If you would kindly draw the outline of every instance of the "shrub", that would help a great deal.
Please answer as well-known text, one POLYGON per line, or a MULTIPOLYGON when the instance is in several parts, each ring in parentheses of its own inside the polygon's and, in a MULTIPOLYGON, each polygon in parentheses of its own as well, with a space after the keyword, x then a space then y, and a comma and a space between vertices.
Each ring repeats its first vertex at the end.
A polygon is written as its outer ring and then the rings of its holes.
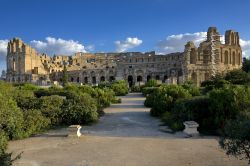
POLYGON ((63 106, 63 113, 62 118, 63 116, 63 122, 66 124, 83 124, 90 123, 98 120, 98 115, 95 100, 88 94, 84 93, 85 94, 77 95, 71 99, 65 100, 63 106))
POLYGON ((5 152, 7 147, 7 137, 3 130, 0 129, 0 165, 3 166, 11 166, 15 160, 19 158, 20 156, 19 154, 15 159, 11 159, 12 153, 7 153, 5 152))
POLYGON ((179 131, 184 129, 184 125, 183 125, 182 121, 179 121, 181 120, 175 118, 171 112, 165 112, 162 116, 162 121, 170 128, 174 131, 179 131))
POLYGON ((24 133, 23 132, 22 127, 23 129, 23 115, 21 111, 17 106, 16 102, 11 98, 6 97, 1 94, 0 95, 0 129, 2 129, 6 134, 9 139, 15 139, 22 138, 24 133))
POLYGON ((39 87, 33 84, 29 83, 25 83, 25 84, 16 85, 19 90, 29 90, 34 91, 40 89, 39 87))
POLYGON ((187 90, 188 90, 189 93, 193 96, 200 96, 201 94, 199 88, 198 88, 190 82, 187 82, 183 84, 182 87, 187 90))
POLYGON ((131 92, 141 92, 141 90, 143 87, 144 86, 140 87, 142 86, 133 86, 131 90, 133 91, 131 92))
POLYGON ((154 92, 158 87, 144 87, 142 90, 143 95, 146 96, 154 92))
MULTIPOLYGON (((162 116, 162 121, 166 123, 170 128, 176 131, 177 130, 181 130, 184 128, 183 123, 185 121, 193 120, 199 123, 199 129, 200 131, 204 129, 205 128, 207 129, 213 126, 207 124, 208 119, 211 118, 211 114, 210 116, 208 109, 209 103, 209 98, 207 97, 199 96, 201 97, 196 97, 185 99, 184 99, 177 101, 171 111, 166 113, 162 116), (172 128, 174 125, 172 124, 176 122, 182 125, 179 125, 179 128, 172 128)), ((210 124, 212 124, 210 120, 210 124)))
POLYGON ((151 79, 148 81, 147 82, 145 85, 145 87, 156 87, 160 84, 157 83, 157 80, 151 79))
POLYGON ((230 71, 226 74, 225 79, 226 80, 232 83, 233 84, 249 84, 250 82, 250 76, 244 71, 240 69, 237 69, 230 71))
POLYGON ((229 85, 230 83, 229 81, 225 80, 223 75, 219 74, 217 74, 217 75, 211 78, 211 80, 207 80, 201 83, 201 87, 202 87, 206 88, 204 89, 204 93, 206 93, 216 88, 218 89, 219 88, 223 88, 225 86, 229 85))
POLYGON ((219 128, 224 128, 225 124, 228 119, 234 119, 241 113, 242 113, 247 110, 250 106, 250 87, 244 86, 230 86, 223 88, 214 90, 209 93, 210 103, 211 101, 209 108, 210 113, 213 115, 214 119, 214 124, 219 128))
POLYGON ((14 98, 17 103, 18 107, 22 109, 35 109, 37 108, 39 103, 38 99, 34 96, 34 92, 30 90, 15 90, 14 98))
POLYGON ((40 110, 30 109, 29 110, 25 110, 23 111, 24 117, 24 122, 23 129, 26 137, 27 137, 33 134, 36 134, 45 130, 46 128, 47 130, 50 123, 50 119, 47 118, 43 116, 40 110))
POLYGON ((250 119, 248 119, 244 120, 228 121, 225 127, 223 138, 222 136, 219 143, 221 147, 225 150, 228 155, 232 155, 236 157, 241 157, 239 158, 248 160, 249 164, 250 164, 250 119))
POLYGON ((122 81, 114 81, 111 86, 111 88, 115 93, 116 96, 123 96, 129 93, 127 92, 129 91, 127 83, 125 81, 121 80, 122 81))
POLYGON ((152 107, 151 111, 151 115, 155 116, 159 116, 163 114, 164 112, 169 111, 171 110, 177 100, 181 99, 190 98, 191 96, 191 94, 185 89, 181 86, 175 85, 162 85, 150 94, 147 97, 145 101, 145 106, 150 106, 152 107))
POLYGON ((62 97, 53 95, 54 96, 44 96, 39 99, 39 104, 42 115, 49 119, 51 123, 51 125, 59 125, 61 123, 62 119, 61 120, 62 110, 63 101, 64 99, 62 97))

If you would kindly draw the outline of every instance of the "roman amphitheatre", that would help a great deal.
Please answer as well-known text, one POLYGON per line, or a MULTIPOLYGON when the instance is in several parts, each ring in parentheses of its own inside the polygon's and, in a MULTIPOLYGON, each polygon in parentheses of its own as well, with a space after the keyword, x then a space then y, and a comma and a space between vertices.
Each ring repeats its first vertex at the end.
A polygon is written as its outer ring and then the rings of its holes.
MULTIPOLYGON (((183 99, 188 99, 192 96, 200 96, 200 92, 191 90, 203 85, 203 81, 208 81, 218 74, 222 74, 242 68, 242 53, 240 45, 238 32, 228 30, 225 34, 225 45, 220 42, 220 35, 215 27, 209 27, 207 34, 207 39, 196 48, 192 41, 187 43, 183 52, 164 55, 158 55, 154 52, 140 53, 141 52, 91 54, 77 53, 72 56, 62 56, 56 55, 52 57, 45 54, 40 54, 20 39, 15 38, 8 43, 7 66, 6 81, 12 83, 18 94, 13 96, 17 104, 24 112, 24 117, 28 122, 23 121, 22 124, 30 123, 35 126, 36 120, 29 119, 31 115, 27 112, 38 113, 38 125, 41 119, 52 114, 49 109, 54 106, 32 105, 36 100, 43 102, 56 99, 61 102, 63 111, 59 114, 64 117, 56 117, 61 120, 56 123, 61 127, 51 128, 45 132, 41 132, 41 125, 37 134, 35 130, 29 133, 27 138, 19 140, 9 141, 8 152, 13 152, 14 156, 21 153, 21 157, 13 165, 20 166, 150 166, 190 165, 195 166, 223 166, 248 165, 247 160, 240 160, 234 157, 226 155, 219 145, 219 137, 200 134, 190 135, 181 128, 184 124, 172 122, 175 126, 170 126, 179 130, 175 132, 158 118, 151 116, 154 107, 150 110, 145 101, 150 96, 142 94, 140 88, 152 82, 156 84, 155 88, 166 90, 165 98, 155 99, 167 101, 166 94, 172 92, 171 88, 183 90, 183 99), (109 103, 101 107, 102 101, 99 95, 114 94, 110 87, 117 91, 116 83, 121 84, 133 92, 118 97, 117 101, 110 105, 111 101, 109 97, 109 103), (67 124, 78 125, 83 122, 81 129, 70 138, 67 124), (89 107, 85 105, 78 107, 79 103, 90 100, 98 106, 89 107), (96 121, 97 117, 96 111, 99 115, 99 121, 86 126, 88 116, 96 121), (39 86, 52 86, 48 89, 36 89, 35 84, 39 86), (95 109, 93 115, 83 111, 95 109), (73 108, 81 110, 75 116, 73 108), (58 83, 64 86, 70 84, 61 90, 58 83), (78 121, 78 115, 82 117, 84 121, 78 121), (87 115, 80 115, 82 111, 87 115), (193 83, 185 85, 188 81, 193 83), (30 94, 25 96, 21 93, 30 94), (99 112, 104 108, 103 113, 99 112), (42 108, 46 109, 46 113, 42 108)), ((50 118, 49 123, 53 124, 56 119, 50 118)), ((167 111, 162 108, 158 108, 158 111, 167 111)), ((25 132, 30 127, 25 125, 25 132)))

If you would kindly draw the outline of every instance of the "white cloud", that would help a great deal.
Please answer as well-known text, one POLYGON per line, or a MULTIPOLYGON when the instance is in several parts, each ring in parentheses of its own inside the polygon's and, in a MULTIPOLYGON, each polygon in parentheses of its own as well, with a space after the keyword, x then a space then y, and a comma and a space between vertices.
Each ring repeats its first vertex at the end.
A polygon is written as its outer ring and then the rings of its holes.
POLYGON ((0 40, 0 60, 3 60, 6 56, 7 54, 7 50, 8 40, 0 40))
POLYGON ((47 36, 46 41, 40 41, 34 40, 30 42, 31 46, 38 50, 38 52, 42 53, 46 53, 50 55, 58 54, 65 55, 69 55, 73 54, 77 52, 86 52, 84 45, 83 45, 77 41, 71 40, 66 40, 59 38, 57 39, 52 37, 48 37, 47 36))
POLYGON ((250 57, 250 40, 246 40, 240 39, 240 44, 242 48, 242 55, 245 57, 250 57))
POLYGON ((182 52, 184 51, 184 47, 187 42, 189 41, 193 41, 196 46, 200 45, 198 44, 200 43, 206 39, 207 33, 208 32, 198 32, 194 33, 189 33, 174 35, 169 36, 164 40, 160 41, 157 45, 158 49, 159 47, 159 52, 164 53, 182 52))
MULTIPOLYGON (((164 53, 183 52, 185 44, 189 41, 193 41, 196 46, 198 46, 202 41, 206 40, 207 32, 197 32, 195 33, 189 33, 174 35, 169 36, 164 40, 160 41, 157 45, 158 48, 160 53, 164 53)), ((240 44, 242 48, 242 52, 243 56, 250 56, 250 40, 246 40, 240 39, 240 44)), ((224 35, 222 36, 221 37, 221 42, 224 43, 225 43, 224 35)))
POLYGON ((124 41, 115 41, 116 49, 117 52, 124 52, 128 50, 129 49, 135 48, 136 47, 142 44, 143 41, 139 39, 136 37, 133 38, 129 37, 124 41))
POLYGON ((91 52, 95 50, 95 45, 90 45, 86 46, 86 51, 91 52))

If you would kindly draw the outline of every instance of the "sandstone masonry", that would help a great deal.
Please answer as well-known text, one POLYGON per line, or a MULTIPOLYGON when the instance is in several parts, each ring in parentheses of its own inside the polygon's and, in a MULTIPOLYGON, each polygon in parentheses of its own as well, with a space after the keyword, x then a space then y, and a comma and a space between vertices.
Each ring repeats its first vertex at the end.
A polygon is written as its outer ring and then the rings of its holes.
POLYGON ((187 80, 192 80, 198 87, 201 82, 208 79, 217 73, 224 73, 230 70, 240 68, 242 65, 242 51, 239 42, 239 33, 232 30, 225 31, 225 44, 222 44, 220 40, 220 35, 215 27, 209 27, 207 34, 207 39, 203 42, 197 48, 192 41, 188 42, 185 46, 184 52, 180 52, 163 55, 158 55, 154 52, 148 52, 144 53, 138 52, 114 53, 84 53, 80 52, 76 53, 72 56, 58 55, 51 57, 46 54, 40 54, 35 50, 18 38, 9 41, 7 51, 7 70, 6 79, 8 82, 17 83, 29 82, 41 85, 48 85, 55 81, 62 82, 62 71, 65 63, 66 65, 70 82, 89 84, 94 85, 104 81, 123 80, 128 81, 130 86, 144 83, 151 79, 155 79, 168 84, 175 84, 182 83, 187 80))

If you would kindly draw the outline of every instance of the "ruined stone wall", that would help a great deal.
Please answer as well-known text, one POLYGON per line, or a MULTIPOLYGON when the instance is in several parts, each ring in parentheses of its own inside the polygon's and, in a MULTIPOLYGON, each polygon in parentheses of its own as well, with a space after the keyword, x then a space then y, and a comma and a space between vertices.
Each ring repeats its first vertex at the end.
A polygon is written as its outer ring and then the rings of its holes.
POLYGON ((15 38, 8 43, 7 64, 7 81, 12 82, 19 82, 48 83, 54 81, 62 81, 62 72, 65 64, 67 69, 69 77, 69 81, 79 83, 97 84, 103 81, 122 80, 128 81, 131 86, 134 85, 143 84, 150 79, 155 79, 161 82, 172 84, 182 83, 188 80, 192 80, 198 87, 202 81, 209 79, 213 75, 217 73, 224 73, 230 70, 240 68, 242 64, 242 51, 239 42, 239 33, 231 30, 225 32, 225 44, 220 41, 220 35, 215 27, 209 27, 207 34, 207 39, 197 47, 195 45, 192 41, 188 42, 185 46, 184 52, 164 55, 158 55, 154 52, 148 52, 144 53, 140 52, 114 53, 94 53, 96 54, 78 52, 71 56, 59 55, 55 55, 51 57, 45 54, 39 54, 27 44, 23 43, 21 39, 15 38))

